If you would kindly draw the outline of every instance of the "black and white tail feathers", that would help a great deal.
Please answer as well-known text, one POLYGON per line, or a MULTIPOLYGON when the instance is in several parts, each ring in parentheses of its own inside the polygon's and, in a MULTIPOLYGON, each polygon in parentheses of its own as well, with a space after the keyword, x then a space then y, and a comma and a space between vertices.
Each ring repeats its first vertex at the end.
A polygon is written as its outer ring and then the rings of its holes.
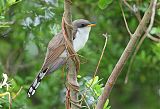
POLYGON ((28 91, 28 96, 31 97, 33 95, 40 84, 41 81, 48 71, 49 68, 47 68, 44 70, 39 72, 37 76, 30 87, 28 91))

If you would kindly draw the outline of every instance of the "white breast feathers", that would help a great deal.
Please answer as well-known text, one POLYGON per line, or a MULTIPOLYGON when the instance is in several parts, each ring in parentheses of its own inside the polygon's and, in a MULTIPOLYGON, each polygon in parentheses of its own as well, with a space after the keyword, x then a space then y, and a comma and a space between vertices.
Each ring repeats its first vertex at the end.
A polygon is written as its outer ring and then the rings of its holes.
MULTIPOLYGON (((78 28, 75 39, 73 41, 73 47, 76 52, 77 52, 84 47, 87 41, 88 41, 89 35, 91 28, 92 27, 85 27, 83 28, 78 28)), ((59 56, 62 57, 66 57, 67 55, 66 56, 66 51, 65 51, 59 56)))

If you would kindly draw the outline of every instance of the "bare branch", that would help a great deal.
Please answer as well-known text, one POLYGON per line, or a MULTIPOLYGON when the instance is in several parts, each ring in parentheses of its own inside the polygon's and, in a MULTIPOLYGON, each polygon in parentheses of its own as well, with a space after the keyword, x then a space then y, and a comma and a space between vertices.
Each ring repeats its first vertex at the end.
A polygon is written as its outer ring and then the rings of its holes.
POLYGON ((148 34, 147 37, 156 42, 160 43, 160 38, 157 38, 155 37, 150 34, 148 34))
POLYGON ((79 105, 78 98, 78 92, 79 86, 77 80, 77 72, 79 69, 79 59, 77 55, 75 55, 71 57, 71 55, 76 54, 76 53, 73 48, 72 44, 73 40, 72 31, 72 21, 71 8, 71 4, 72 4, 71 0, 64 0, 64 17, 62 19, 62 29, 64 38, 66 42, 66 48, 68 53, 68 57, 70 57, 67 61, 68 68, 67 79, 68 84, 66 85, 68 85, 67 88, 68 86, 66 93, 66 108, 68 109, 72 108, 70 109, 78 109, 82 106, 79 105), (71 103, 71 107, 70 105, 71 103))
POLYGON ((156 9, 157 0, 153 0, 152 12, 151 19, 150 23, 145 34, 148 35, 151 30, 152 27, 154 22, 155 17, 155 13, 156 9))
POLYGON ((113 70, 109 78, 106 83, 103 91, 99 98, 96 108, 97 109, 103 109, 105 103, 107 99, 108 98, 111 91, 119 75, 123 68, 131 53, 134 48, 135 45, 139 38, 140 37, 141 37, 144 32, 146 27, 148 23, 151 18, 152 8, 154 0, 151 0, 150 6, 149 7, 145 13, 142 19, 133 35, 124 51, 121 56, 119 60, 113 70))
MULTIPOLYGON (((131 7, 133 6, 129 6, 131 5, 125 0, 122 0, 123 2, 129 9, 130 10, 134 13, 139 22, 141 21, 141 18, 139 10, 138 12, 134 11, 135 10, 131 7)), ((150 34, 148 34, 147 37, 151 39, 151 40, 156 42, 160 42, 160 39, 155 37, 150 34)), ((160 7, 160 1, 158 4, 157 2, 156 9, 159 9, 160 7)), ((122 12, 122 14, 123 14, 123 13, 122 12)), ((125 21, 125 20, 124 19, 124 21, 125 21)), ((126 24, 126 23, 125 22, 125 24, 126 24)), ((128 29, 127 30, 128 32, 128 29)))
MULTIPOLYGON (((108 37, 107 33, 102 35, 105 37, 105 42, 101 55, 96 68, 94 75, 94 79, 95 78, 96 75, 100 64, 103 57, 104 52, 107 44, 108 37)), ((93 78, 93 82, 94 80, 93 78)), ((92 86, 92 83, 91 84, 92 86)))
POLYGON ((135 51, 131 59, 129 67, 127 73, 125 80, 125 85, 128 81, 128 77, 131 69, 131 67, 133 64, 135 57, 137 53, 140 48, 140 47, 142 44, 145 38, 147 37, 151 38, 156 41, 159 41, 157 39, 155 40, 155 38, 148 33, 150 32, 154 22, 155 17, 155 13, 157 0, 154 0, 152 8, 152 13, 150 23, 146 31, 146 32, 142 37, 140 41, 136 47, 135 51))
MULTIPOLYGON (((157 4, 157 0, 155 0, 153 4, 152 12, 151 21, 149 26, 145 34, 146 34, 147 37, 155 41, 157 41, 159 41, 155 39, 157 38, 155 38, 149 34, 151 33, 150 32, 154 22, 155 17, 155 13, 157 4)), ((160 40, 160 39, 159 38, 159 40, 160 40)))
POLYGON ((141 16, 139 10, 135 7, 135 5, 134 5, 134 8, 132 6, 130 6, 130 4, 126 0, 122 0, 125 5, 129 8, 130 11, 132 11, 135 15, 139 22, 141 21, 141 16), (136 8, 136 9, 135 8, 136 8), (136 10, 136 11, 135 11, 136 10))
POLYGON ((122 13, 125 24, 127 30, 130 36, 131 39, 132 35, 132 34, 128 26, 125 16, 121 3, 120 6, 122 13))
POLYGON ((127 7, 132 11, 133 11, 132 5, 131 7, 128 2, 126 0, 122 0, 127 7))

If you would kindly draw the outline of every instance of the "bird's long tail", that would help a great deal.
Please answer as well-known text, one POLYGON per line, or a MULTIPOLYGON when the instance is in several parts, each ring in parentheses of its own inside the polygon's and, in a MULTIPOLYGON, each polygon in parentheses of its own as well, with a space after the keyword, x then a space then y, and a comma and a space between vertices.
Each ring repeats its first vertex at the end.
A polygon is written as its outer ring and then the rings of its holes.
POLYGON ((28 91, 28 95, 29 97, 33 95, 40 84, 41 81, 48 71, 49 69, 50 68, 46 68, 45 70, 39 72, 37 76, 30 87, 28 91))

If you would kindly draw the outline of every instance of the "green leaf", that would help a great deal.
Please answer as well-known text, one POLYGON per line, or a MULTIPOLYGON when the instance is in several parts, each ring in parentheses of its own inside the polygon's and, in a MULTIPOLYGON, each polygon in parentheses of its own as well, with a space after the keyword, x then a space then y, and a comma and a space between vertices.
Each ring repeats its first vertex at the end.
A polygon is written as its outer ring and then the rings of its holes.
POLYGON ((108 108, 109 100, 108 98, 106 101, 103 109, 110 109, 110 105, 108 108))
POLYGON ((82 76, 81 75, 77 75, 77 78, 81 78, 82 76))
POLYGON ((104 9, 110 4, 114 1, 112 0, 99 0, 98 4, 99 8, 104 9))
POLYGON ((8 6, 10 6, 16 2, 16 0, 7 0, 8 6))
POLYGON ((90 80, 86 83, 87 87, 90 87, 90 85, 93 86, 97 83, 98 83, 98 81, 99 77, 98 76, 94 77, 94 78, 90 80))

